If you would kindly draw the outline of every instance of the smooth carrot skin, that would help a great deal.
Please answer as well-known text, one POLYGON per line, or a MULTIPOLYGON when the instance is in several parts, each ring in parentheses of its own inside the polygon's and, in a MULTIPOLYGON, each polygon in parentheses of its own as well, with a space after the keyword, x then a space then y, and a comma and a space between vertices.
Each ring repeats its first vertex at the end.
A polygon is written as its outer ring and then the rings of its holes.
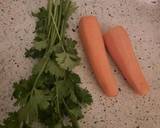
POLYGON ((104 43, 102 33, 100 29, 100 26, 95 16, 87 16, 86 17, 82 17, 80 21, 80 28, 79 33, 80 31, 80 37, 86 53, 89 61, 93 70, 95 74, 96 78, 104 92, 107 96, 116 96, 118 92, 117 89, 115 80, 110 67, 104 43))
POLYGON ((147 94, 149 90, 149 86, 145 79, 143 74, 141 70, 135 55, 131 44, 131 40, 129 38, 128 34, 125 29, 121 26, 117 26, 117 27, 112 28, 107 32, 104 35, 104 39, 106 47, 114 60, 118 66, 124 76, 127 80, 131 87, 135 89, 137 93, 141 95, 145 95, 147 94))

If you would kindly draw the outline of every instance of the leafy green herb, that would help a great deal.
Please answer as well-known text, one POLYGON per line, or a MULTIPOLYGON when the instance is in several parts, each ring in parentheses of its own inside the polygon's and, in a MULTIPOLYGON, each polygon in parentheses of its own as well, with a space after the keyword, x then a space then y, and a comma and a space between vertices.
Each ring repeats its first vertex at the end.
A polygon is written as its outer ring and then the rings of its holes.
MULTIPOLYGON (((0 125, 0 128, 20 128, 21 127, 21 123, 19 121, 18 119, 17 121, 18 117, 18 113, 16 112, 12 113, 9 113, 8 115, 9 117, 3 121, 4 125, 0 125)), ((23 128, 32 128, 27 125, 28 124, 23 124, 23 128)))
POLYGON ((44 71, 48 72, 58 78, 60 77, 64 77, 65 73, 65 71, 57 64, 58 63, 54 61, 50 61, 50 63, 49 61, 46 67, 46 70, 44 71))
POLYGON ((44 41, 36 42, 35 41, 35 46, 34 46, 36 50, 39 50, 40 51, 47 48, 47 44, 45 39, 44 41))
POLYGON ((76 55, 63 52, 61 53, 56 54, 57 59, 56 57, 57 64, 58 63, 61 67, 62 68, 63 68, 67 70, 68 68, 68 70, 72 70, 75 66, 79 65, 79 61, 80 63, 79 57, 76 56, 76 55))
POLYGON ((44 124, 48 128, 79 128, 78 120, 84 117, 83 116, 81 109, 83 105, 92 104, 92 97, 86 89, 82 89, 80 86, 81 81, 79 76, 71 71, 73 68, 80 64, 80 59, 78 56, 76 48, 75 47, 77 42, 66 36, 67 23, 68 19, 76 9, 75 3, 70 0, 48 0, 48 6, 46 10, 43 6, 38 13, 33 13, 32 15, 37 18, 35 31, 36 35, 33 43, 33 47, 25 52, 26 57, 31 57, 39 62, 35 65, 32 70, 32 75, 26 80, 22 80, 14 84, 14 89, 13 96, 16 100, 15 107, 16 105, 19 109, 17 112, 9 113, 9 118, 5 119, 2 125, 0 125, 0 128, 34 128, 33 124, 38 122, 44 124))

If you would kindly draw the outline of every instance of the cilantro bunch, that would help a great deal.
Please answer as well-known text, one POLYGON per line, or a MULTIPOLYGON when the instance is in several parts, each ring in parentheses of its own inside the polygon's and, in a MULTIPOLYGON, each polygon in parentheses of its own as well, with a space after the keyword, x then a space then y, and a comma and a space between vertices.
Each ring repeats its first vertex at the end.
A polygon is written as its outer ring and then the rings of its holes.
POLYGON ((46 10, 43 6, 38 13, 32 13, 37 19, 36 26, 35 30, 36 36, 33 43, 33 47, 26 51, 25 55, 32 58, 37 60, 37 64, 33 67, 32 74, 28 79, 24 79, 14 84, 14 89, 13 96, 16 100, 15 106, 19 108, 16 112, 10 113, 8 118, 4 120, 3 125, 0 125, 0 128, 33 128, 37 127, 33 124, 36 122, 44 124, 48 128, 79 128, 78 122, 83 116, 81 109, 83 105, 91 104, 92 100, 91 96, 87 90, 80 87, 81 82, 79 76, 71 70, 80 63, 80 59, 75 48, 77 42, 66 36, 67 22, 69 18, 76 9, 75 4, 70 0, 48 0, 48 6, 46 10))

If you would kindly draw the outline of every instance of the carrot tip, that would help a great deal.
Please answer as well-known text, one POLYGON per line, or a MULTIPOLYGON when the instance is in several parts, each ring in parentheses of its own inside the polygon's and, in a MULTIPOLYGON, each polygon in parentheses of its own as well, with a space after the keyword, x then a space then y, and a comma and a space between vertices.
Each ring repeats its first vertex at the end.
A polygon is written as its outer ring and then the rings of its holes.
POLYGON ((140 90, 138 93, 139 95, 144 96, 148 94, 149 90, 149 85, 146 89, 142 89, 144 90, 140 92, 140 90))

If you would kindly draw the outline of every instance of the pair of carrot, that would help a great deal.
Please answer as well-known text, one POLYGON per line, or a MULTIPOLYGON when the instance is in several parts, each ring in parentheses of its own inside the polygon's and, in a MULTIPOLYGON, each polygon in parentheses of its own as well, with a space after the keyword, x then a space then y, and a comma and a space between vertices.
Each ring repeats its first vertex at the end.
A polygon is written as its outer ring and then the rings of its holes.
POLYGON ((99 23, 98 22, 95 16, 86 16, 86 17, 82 17, 80 21, 80 37, 83 43, 84 48, 96 77, 102 89, 106 95, 111 96, 115 96, 118 94, 118 90, 116 85, 116 81, 112 73, 112 71, 109 63, 108 56, 105 49, 105 46, 118 66, 123 75, 131 86, 138 94, 142 95, 146 95, 149 90, 149 88, 148 83, 147 83, 141 70, 132 48, 131 42, 127 33, 123 27, 122 26, 118 26, 113 28, 110 28, 108 32, 102 34, 99 23))

